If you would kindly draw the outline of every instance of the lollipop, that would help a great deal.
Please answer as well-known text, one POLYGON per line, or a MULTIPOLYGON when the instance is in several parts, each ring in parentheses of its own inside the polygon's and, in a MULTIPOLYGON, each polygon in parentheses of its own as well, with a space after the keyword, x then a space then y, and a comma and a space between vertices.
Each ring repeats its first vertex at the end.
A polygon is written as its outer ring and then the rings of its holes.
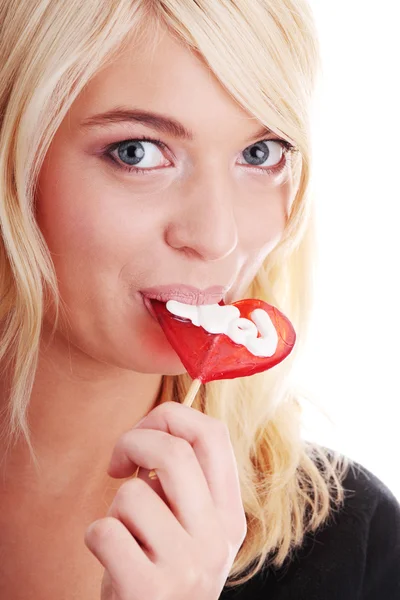
MULTIPOLYGON (((281 362, 291 353, 296 340, 296 335, 293 326, 286 316, 275 307, 259 299, 245 299, 227 305, 221 300, 220 304, 204 305, 191 305, 172 300, 165 303, 151 299, 151 303, 157 318, 169 342, 176 352, 193 381, 183 403, 190 408, 201 384, 215 380, 249 376, 269 369, 281 362)), ((149 478, 157 478, 156 472, 150 471, 149 478)))

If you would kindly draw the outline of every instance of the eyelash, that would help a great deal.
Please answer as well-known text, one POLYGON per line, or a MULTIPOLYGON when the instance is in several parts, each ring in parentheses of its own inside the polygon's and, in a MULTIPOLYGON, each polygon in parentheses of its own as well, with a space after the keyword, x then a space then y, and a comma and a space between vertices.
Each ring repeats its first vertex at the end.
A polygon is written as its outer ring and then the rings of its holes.
MULTIPOLYGON (((164 150, 168 148, 162 141, 156 138, 150 138, 145 136, 141 136, 113 143, 102 149, 101 154, 106 158, 112 161, 113 166, 124 171, 147 175, 157 169, 144 169, 139 167, 122 165, 111 154, 119 145, 127 141, 141 141, 155 143, 160 149, 164 150)), ((299 151, 297 147, 293 146, 290 142, 279 138, 272 139, 260 140, 261 141, 270 141, 279 142, 283 147, 284 151, 283 155, 285 159, 276 166, 271 168, 260 167, 248 165, 248 168, 270 175, 274 174, 278 174, 284 170, 291 156, 299 151)), ((256 142, 251 145, 255 145, 260 142, 256 142)))

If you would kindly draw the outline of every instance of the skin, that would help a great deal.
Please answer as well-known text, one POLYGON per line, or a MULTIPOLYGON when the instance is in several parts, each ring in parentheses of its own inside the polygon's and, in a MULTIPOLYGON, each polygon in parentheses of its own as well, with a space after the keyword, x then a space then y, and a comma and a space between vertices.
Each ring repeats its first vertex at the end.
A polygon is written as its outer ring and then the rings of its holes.
MULTIPOLYGON (((203 288, 215 284, 231 286, 225 302, 241 298, 268 253, 276 246, 283 232, 294 193, 290 164, 283 174, 260 174, 242 154, 261 125, 232 99, 200 58, 164 31, 156 53, 143 43, 120 55, 113 65, 101 71, 78 97, 57 132, 40 173, 35 216, 51 251, 68 320, 62 322, 53 339, 48 336, 54 316, 51 307, 45 317, 41 353, 29 409, 31 437, 44 472, 38 477, 29 466, 28 450, 19 443, 11 454, 4 481, 3 512, 18 540, 16 520, 28 528, 50 562, 49 539, 60 526, 60 514, 69 527, 58 550, 61 554, 67 548, 78 557, 86 573, 92 569, 94 579, 100 575, 100 564, 85 547, 85 556, 76 549, 89 522, 105 516, 105 508, 118 505, 119 493, 129 488, 133 499, 145 480, 148 484, 141 500, 159 511, 160 527, 177 532, 179 518, 161 509, 161 498, 169 503, 158 481, 146 480, 147 470, 135 481, 129 480, 138 464, 149 470, 161 465, 172 496, 187 520, 179 532, 201 529, 177 491, 198 463, 191 500, 199 493, 217 533, 211 538, 198 540, 196 553, 191 545, 189 557, 210 552, 210 542, 222 549, 212 564, 204 565, 205 580, 218 581, 217 588, 204 588, 197 597, 192 586, 181 597, 182 581, 171 583, 171 598, 218 598, 219 583, 224 581, 243 538, 244 526, 235 464, 225 429, 193 409, 177 405, 168 413, 171 402, 155 407, 162 374, 179 374, 186 371, 157 324, 144 307, 139 290, 156 285, 181 282, 203 288), (173 117, 194 132, 194 141, 179 140, 139 123, 109 125, 107 129, 90 129, 79 126, 88 117, 121 105, 149 110, 173 117), (152 158, 151 167, 162 169, 147 175, 127 173, 100 156, 101 147, 145 135, 160 139, 168 146, 165 151, 147 143, 146 150, 152 158), (231 487, 229 511, 222 486, 207 492, 204 483, 218 480, 223 463, 231 487), (191 448, 182 461, 165 459, 172 442, 166 438, 180 439, 179 451, 191 448), (33 530, 26 513, 43 515, 42 529, 33 530), (152 421, 147 432, 131 428, 146 414, 152 421), (216 443, 225 461, 214 465, 203 458, 216 455, 216 443), (116 471, 106 472, 112 455, 116 456, 116 471), (43 516, 53 514, 57 505, 57 519, 43 516)), ((84 539, 98 560, 111 569, 97 535, 84 539)), ((80 586, 76 583, 85 598, 98 598, 98 589, 80 586)), ((123 594, 111 596, 110 580, 103 585, 103 598, 126 598, 123 594)), ((122 541, 113 529, 112 548, 115 556, 122 541)), ((138 558, 139 547, 131 545, 124 555, 138 558)), ((69 586, 61 577, 69 570, 64 563, 59 585, 69 586)), ((124 594, 130 584, 123 580, 124 594)), ((33 557, 26 562, 33 569, 33 557)), ((182 553, 172 559, 182 561, 182 553)))

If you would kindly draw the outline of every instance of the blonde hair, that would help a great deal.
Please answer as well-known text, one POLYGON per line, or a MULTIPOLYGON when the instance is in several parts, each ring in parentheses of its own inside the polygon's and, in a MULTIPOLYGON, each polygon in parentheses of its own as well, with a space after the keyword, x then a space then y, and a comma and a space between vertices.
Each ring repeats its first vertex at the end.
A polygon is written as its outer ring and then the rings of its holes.
MULTIPOLYGON (((268 565, 280 567, 302 543, 307 532, 316 530, 344 501, 343 479, 349 466, 346 457, 301 438, 302 412, 299 393, 292 379, 293 366, 304 346, 312 304, 315 245, 309 122, 310 103, 320 63, 317 37, 311 11, 305 0, 107 0, 71 0, 61 3, 50 0, 2 0, 0 7, 0 285, 0 310, 1 334, 0 361, 12 374, 7 406, 3 407, 4 437, 10 446, 22 432, 34 457, 26 415, 37 364, 43 314, 51 297, 56 308, 56 328, 60 301, 52 259, 34 217, 34 199, 39 171, 54 135, 75 99, 95 74, 113 61, 134 32, 138 44, 144 39, 151 21, 153 41, 155 28, 162 23, 189 48, 198 53, 233 98, 254 117, 299 148, 292 165, 297 190, 282 240, 266 259, 244 297, 257 297, 279 308, 293 322, 297 335, 296 347, 288 358, 267 372, 243 378, 212 382, 200 388, 193 407, 228 424, 237 461, 248 530, 231 570, 227 586, 242 584, 268 565)), ((181 402, 190 386, 191 378, 187 375, 164 376, 160 398, 181 402)))

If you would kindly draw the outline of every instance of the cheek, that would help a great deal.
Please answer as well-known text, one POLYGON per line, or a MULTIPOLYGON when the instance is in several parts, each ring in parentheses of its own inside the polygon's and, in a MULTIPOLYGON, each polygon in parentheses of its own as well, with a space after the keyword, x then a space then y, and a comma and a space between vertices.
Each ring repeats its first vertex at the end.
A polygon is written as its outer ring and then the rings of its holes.
POLYGON ((234 296, 228 300, 241 299, 267 257, 279 243, 286 227, 292 198, 292 187, 290 181, 266 194, 253 194, 252 201, 239 216, 241 248, 245 257, 240 269, 235 287, 234 296))
POLYGON ((146 215, 138 217, 137 202, 135 209, 134 199, 115 185, 106 184, 100 174, 91 172, 89 176, 82 171, 73 159, 65 152, 62 159, 53 153, 52 160, 45 164, 40 175, 36 219, 53 256, 53 260, 60 275, 64 269, 66 275, 69 268, 73 267, 74 277, 84 272, 86 277, 89 271, 93 273, 110 268, 120 268, 144 242, 150 243, 149 237, 154 229, 154 216, 151 223, 146 224, 146 215))
MULTIPOLYGON (((36 205, 36 219, 51 253, 57 276, 62 305, 67 308, 68 323, 61 319, 58 330, 64 334, 68 329, 68 340, 80 348, 89 356, 124 367, 146 372, 159 361, 160 372, 177 369, 182 373, 182 366, 170 349, 158 325, 147 312, 139 295, 131 297, 123 279, 131 281, 134 275, 154 268, 150 263, 152 255, 148 248, 154 247, 154 238, 160 234, 156 232, 154 210, 151 215, 134 207, 131 197, 123 197, 114 184, 112 190, 97 181, 94 174, 89 178, 82 175, 72 162, 63 161, 58 168, 53 154, 52 164, 45 165, 40 175, 36 205)), ((45 318, 50 323, 54 322, 54 312, 51 306, 45 318)))
POLYGON ((278 243, 281 238, 287 224, 290 201, 290 184, 286 184, 266 194, 259 194, 252 197, 252 201, 248 203, 245 209, 241 213, 238 218, 238 223, 240 223, 240 229, 243 249, 248 253, 249 257, 252 255, 262 253, 266 256, 278 243))

